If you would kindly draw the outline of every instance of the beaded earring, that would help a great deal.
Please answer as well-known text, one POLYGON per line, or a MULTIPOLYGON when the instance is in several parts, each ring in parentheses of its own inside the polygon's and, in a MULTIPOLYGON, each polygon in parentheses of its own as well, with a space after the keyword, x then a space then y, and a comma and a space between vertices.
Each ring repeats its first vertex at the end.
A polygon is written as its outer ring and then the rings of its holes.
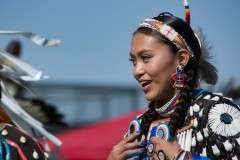
POLYGON ((176 73, 172 74, 172 78, 173 78, 175 82, 173 87, 177 89, 177 90, 181 90, 184 86, 184 81, 187 77, 183 72, 184 66, 181 64, 179 64, 176 69, 176 73))

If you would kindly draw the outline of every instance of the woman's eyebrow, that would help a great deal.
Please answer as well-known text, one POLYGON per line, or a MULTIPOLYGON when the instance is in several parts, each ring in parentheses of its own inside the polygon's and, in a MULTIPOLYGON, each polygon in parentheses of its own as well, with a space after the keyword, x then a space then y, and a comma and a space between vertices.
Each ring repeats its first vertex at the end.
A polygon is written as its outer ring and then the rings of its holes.
MULTIPOLYGON (((143 50, 142 50, 136 53, 136 55, 141 55, 147 52, 151 52, 153 50, 149 49, 145 49, 143 50)), ((130 57, 135 57, 131 52, 130 53, 130 57)))

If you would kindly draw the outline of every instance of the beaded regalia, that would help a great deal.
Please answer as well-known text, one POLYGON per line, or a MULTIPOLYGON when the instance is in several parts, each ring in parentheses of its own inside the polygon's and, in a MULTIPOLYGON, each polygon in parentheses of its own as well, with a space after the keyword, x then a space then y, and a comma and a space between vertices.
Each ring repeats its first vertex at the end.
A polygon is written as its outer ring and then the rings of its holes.
MULTIPOLYGON (((189 159, 196 159, 194 158, 203 159, 209 158, 214 159, 231 159, 236 160, 240 158, 240 107, 232 102, 231 99, 224 97, 220 94, 216 94, 204 91, 205 90, 195 90, 191 95, 191 100, 192 102, 188 109, 184 124, 177 132, 175 136, 175 140, 180 144, 182 151, 179 156, 178 160, 186 159, 187 155, 189 159)), ((165 118, 154 121, 151 124, 148 132, 147 143, 150 144, 150 138, 153 136, 157 136, 158 138, 162 138, 169 141, 169 134, 168 123, 170 118, 165 117, 165 118)), ((149 155, 145 152, 143 156, 147 159, 151 159, 149 155)), ((139 116, 133 120, 136 121, 141 122, 141 116, 139 116)), ((134 129, 137 130, 141 128, 138 122, 138 126, 134 129)), ((126 136, 128 136, 130 132, 128 132, 126 136)))

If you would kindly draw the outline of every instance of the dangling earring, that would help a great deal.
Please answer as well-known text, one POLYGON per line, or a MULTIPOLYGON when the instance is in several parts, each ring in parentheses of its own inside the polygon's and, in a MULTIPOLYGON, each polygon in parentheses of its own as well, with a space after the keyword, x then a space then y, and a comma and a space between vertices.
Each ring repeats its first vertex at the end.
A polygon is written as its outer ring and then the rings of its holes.
POLYGON ((182 90, 182 89, 184 86, 184 81, 187 77, 183 72, 183 67, 185 67, 181 64, 179 64, 176 69, 176 73, 172 74, 172 78, 173 78, 175 82, 173 87, 177 89, 178 90, 182 90))

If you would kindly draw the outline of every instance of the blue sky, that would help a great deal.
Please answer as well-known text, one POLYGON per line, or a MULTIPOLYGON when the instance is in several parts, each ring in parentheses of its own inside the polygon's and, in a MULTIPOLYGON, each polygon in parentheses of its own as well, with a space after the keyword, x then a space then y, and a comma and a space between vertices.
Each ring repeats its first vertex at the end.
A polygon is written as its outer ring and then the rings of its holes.
MULTIPOLYGON (((0 30, 17 30, 33 32, 49 38, 57 38, 63 41, 59 47, 45 48, 36 45, 19 36, 0 36, 0 47, 4 49, 11 39, 18 39, 22 41, 23 45, 23 54, 22 59, 28 62, 51 77, 47 82, 78 83, 117 84, 132 85, 136 83, 132 75, 132 64, 128 61, 131 39, 133 33, 137 27, 144 19, 153 17, 164 11, 170 12, 174 15, 184 19, 184 8, 182 0, 141 0, 123 0, 119 1, 109 0, 90 0, 86 1, 74 0, 55 0, 47 1, 42 0, 40 1, 2 1, 0 7, 0 30)), ((230 76, 235 76, 238 84, 240 81, 240 62, 239 44, 240 30, 239 12, 240 0, 234 0, 229 1, 223 0, 190 0, 191 22, 192 27, 201 27, 206 36, 213 46, 214 63, 218 68, 220 81, 226 81, 230 76)))

